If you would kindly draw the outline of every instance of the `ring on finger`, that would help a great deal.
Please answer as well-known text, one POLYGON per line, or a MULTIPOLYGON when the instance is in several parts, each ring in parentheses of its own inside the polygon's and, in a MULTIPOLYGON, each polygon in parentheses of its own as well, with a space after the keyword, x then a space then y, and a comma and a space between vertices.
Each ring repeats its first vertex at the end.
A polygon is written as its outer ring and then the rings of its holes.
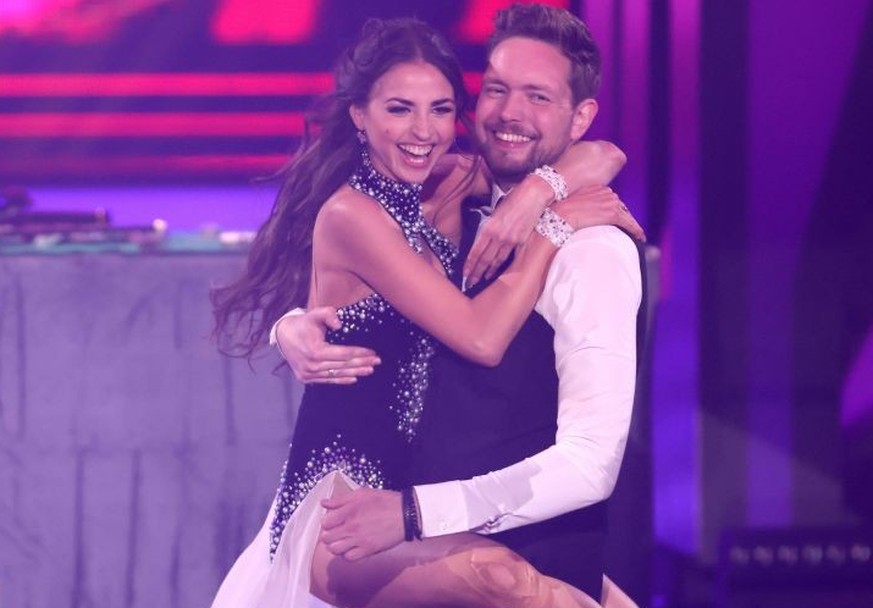
POLYGON ((329 378, 335 378, 337 373, 335 369, 331 368, 327 370, 327 374, 329 378))
POLYGON ((629 210, 625 203, 621 203, 620 206, 621 211, 628 213, 629 213, 629 210))

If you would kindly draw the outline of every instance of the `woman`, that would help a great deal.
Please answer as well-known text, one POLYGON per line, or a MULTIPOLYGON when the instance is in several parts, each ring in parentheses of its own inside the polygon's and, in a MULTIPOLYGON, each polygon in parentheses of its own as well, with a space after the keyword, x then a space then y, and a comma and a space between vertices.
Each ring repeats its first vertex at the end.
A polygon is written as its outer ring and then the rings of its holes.
MULTIPOLYGON (((248 336, 242 350, 249 355, 262 340, 271 320, 293 305, 337 306, 344 327, 328 336, 331 342, 363 344, 378 349, 384 360, 378 372, 350 388, 324 385, 307 390, 299 414, 292 445, 272 511, 258 538, 239 560, 217 596, 214 606, 305 606, 310 585, 317 595, 341 605, 577 606, 591 600, 566 585, 540 575, 508 549, 470 534, 411 544, 353 567, 313 546, 318 529, 319 497, 349 488, 344 480, 374 487, 400 488, 404 483, 404 463, 421 412, 431 358, 438 341, 466 357, 484 364, 495 364, 535 304, 555 246, 548 238, 532 235, 503 275, 473 300, 464 297, 447 278, 454 270, 457 247, 429 223, 421 207, 422 183, 435 171, 441 175, 442 207, 428 210, 431 216, 458 216, 460 200, 477 182, 468 164, 455 159, 439 164, 454 140, 455 121, 467 103, 460 68, 445 41, 431 28, 416 20, 369 21, 358 44, 341 58, 336 74, 336 91, 326 101, 318 118, 319 132, 290 165, 274 209, 252 247, 245 277, 215 294, 217 330, 231 332, 242 323, 248 336)), ((572 216, 593 198, 614 196, 605 189, 556 204, 557 213, 572 216)))

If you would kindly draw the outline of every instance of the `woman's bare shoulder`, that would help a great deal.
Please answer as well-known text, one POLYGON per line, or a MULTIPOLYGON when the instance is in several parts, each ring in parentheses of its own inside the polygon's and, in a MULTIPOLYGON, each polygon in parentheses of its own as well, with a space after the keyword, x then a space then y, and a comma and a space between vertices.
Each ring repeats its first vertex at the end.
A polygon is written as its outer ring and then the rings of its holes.
POLYGON ((346 248, 354 243, 363 243, 381 239, 390 238, 396 233, 400 233, 400 228, 378 201, 348 186, 343 186, 326 201, 319 212, 316 220, 314 238, 323 242, 328 242, 335 246, 346 248))
POLYGON ((331 223, 338 221, 347 221, 366 216, 379 212, 379 206, 372 198, 345 184, 331 195, 322 206, 319 212, 319 221, 331 223))

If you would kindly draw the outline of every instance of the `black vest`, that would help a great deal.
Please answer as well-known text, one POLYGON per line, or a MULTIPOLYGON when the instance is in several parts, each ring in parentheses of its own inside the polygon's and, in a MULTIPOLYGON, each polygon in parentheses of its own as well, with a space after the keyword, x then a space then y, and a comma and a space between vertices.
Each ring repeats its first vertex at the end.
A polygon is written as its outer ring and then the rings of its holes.
MULTIPOLYGON (((533 312, 509 347, 500 365, 490 369, 467 361, 443 347, 432 361, 432 379, 413 451, 412 482, 418 484, 464 479, 505 467, 537 453, 554 444, 557 425, 558 380, 556 372, 552 329, 540 315, 533 312)), ((543 573, 573 584, 599 600, 600 596, 606 521, 606 504, 599 504, 548 520, 490 536, 522 555, 543 573)), ((458 264, 462 265, 474 239, 479 216, 466 207, 488 202, 467 200, 464 208, 464 234, 458 264)), ((467 292, 471 297, 484 288, 484 283, 467 292)))

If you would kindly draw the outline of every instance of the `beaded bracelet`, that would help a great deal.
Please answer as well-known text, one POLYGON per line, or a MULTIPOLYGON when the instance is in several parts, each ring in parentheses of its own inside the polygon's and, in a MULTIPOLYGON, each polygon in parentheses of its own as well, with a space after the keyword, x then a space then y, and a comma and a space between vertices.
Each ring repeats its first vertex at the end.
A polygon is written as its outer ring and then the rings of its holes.
POLYGON ((560 201, 568 197, 568 188, 564 177, 549 165, 546 164, 534 170, 533 174, 544 180, 553 189, 555 200, 560 201))
POLYGON ((535 227, 536 231, 554 245, 559 248, 567 242, 574 232, 573 228, 551 208, 547 207, 542 213, 535 227))
POLYGON ((421 539, 422 533, 419 522, 417 508, 413 494, 413 490, 410 486, 401 490, 402 509, 404 529, 404 541, 411 541, 414 539, 421 539))

